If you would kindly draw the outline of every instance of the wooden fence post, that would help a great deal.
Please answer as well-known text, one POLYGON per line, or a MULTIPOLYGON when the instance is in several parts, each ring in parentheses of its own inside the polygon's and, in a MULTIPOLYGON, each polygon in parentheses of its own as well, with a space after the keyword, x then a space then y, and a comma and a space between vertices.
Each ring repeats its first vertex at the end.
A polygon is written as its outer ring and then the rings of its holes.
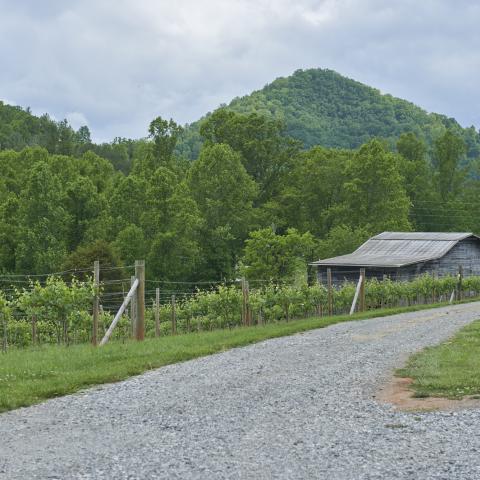
POLYGON ((98 333, 99 311, 99 307, 100 301, 99 294, 100 272, 100 265, 98 259, 94 263, 94 290, 93 315, 93 319, 92 342, 93 346, 97 346, 98 340, 98 333))
MULTIPOLYGON (((137 314, 137 306, 136 295, 133 295, 133 296, 130 303, 130 312, 131 332, 131 336, 134 338, 136 334, 137 314)), ((135 281, 135 276, 131 276, 130 287, 132 287, 135 281)))
POLYGON ((145 260, 135 260, 135 276, 139 283, 136 292, 137 315, 136 324, 136 334, 135 336, 138 341, 143 341, 145 336, 145 260))
POLYGON ((5 354, 7 351, 8 342, 7 341, 7 327, 5 315, 2 313, 0 313, 1 319, 2 317, 3 329, 3 334, 2 349, 5 354))
POLYGON ((458 275, 457 294, 457 300, 462 300, 463 296, 463 290, 462 292, 463 284, 463 266, 461 265, 459 266, 458 275))
POLYGON ((250 326, 252 322, 252 318, 250 306, 249 301, 249 282, 245 280, 245 293, 246 313, 246 326, 250 326))
POLYGON ((32 323, 32 345, 34 345, 34 347, 37 343, 37 330, 36 325, 37 321, 37 317, 36 315, 32 315, 31 321, 32 323))
POLYGON ((176 318, 176 300, 175 295, 174 293, 171 297, 171 306, 172 310, 171 314, 172 328, 172 334, 175 335, 176 335, 177 331, 176 318))
POLYGON ((366 278, 366 273, 365 268, 361 268, 363 269, 360 269, 361 282, 360 293, 360 312, 364 312, 366 308, 365 288, 366 278))
POLYGON ((333 294, 332 277, 331 268, 327 268, 327 278, 328 298, 328 315, 331 316, 333 315, 333 294))
POLYGON ((160 289, 156 287, 156 292, 155 313, 155 336, 158 337, 160 336, 160 309, 159 311, 160 305, 160 289))
POLYGON ((244 326, 246 326, 247 322, 247 300, 246 285, 246 281, 244 277, 243 276, 241 280, 242 296, 242 318, 241 318, 243 327, 244 326))

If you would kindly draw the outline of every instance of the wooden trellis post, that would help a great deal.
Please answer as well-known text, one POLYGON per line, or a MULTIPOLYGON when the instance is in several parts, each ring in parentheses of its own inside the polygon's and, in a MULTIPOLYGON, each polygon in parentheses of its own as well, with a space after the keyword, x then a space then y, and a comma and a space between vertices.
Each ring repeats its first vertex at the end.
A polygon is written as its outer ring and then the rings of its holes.
POLYGON ((460 265, 458 270, 458 274, 457 293, 457 300, 462 300, 463 296, 463 267, 464 266, 460 265))
POLYGON ((327 268, 327 278, 328 298, 328 315, 331 316, 333 315, 333 294, 332 277, 331 268, 327 268))
POLYGON ((365 268, 360 269, 361 284, 360 291, 360 311, 363 312, 365 311, 366 307, 365 289, 366 273, 365 268))
POLYGON ((100 276, 100 264, 97 259, 94 263, 94 290, 93 315, 92 342, 93 346, 97 346, 98 338, 97 340, 98 334, 99 310, 100 300, 99 296, 100 276))
POLYGON ((247 325, 247 307, 246 286, 246 281, 244 277, 243 276, 241 280, 242 298, 242 308, 241 317, 242 325, 245 326, 247 325))
POLYGON ((8 342, 7 339, 7 325, 5 315, 2 313, 0 313, 0 317, 2 318, 3 330, 3 334, 2 349, 5 354, 7 351, 8 342))
POLYGON ((136 260, 135 265, 135 276, 138 281, 138 287, 136 290, 137 318, 135 332, 135 338, 139 341, 143 341, 145 336, 145 260, 136 260))
POLYGON ((160 336, 160 289, 156 287, 156 292, 155 313, 155 336, 158 337, 160 336))
MULTIPOLYGON (((136 332, 137 312, 137 308, 136 295, 134 295, 131 300, 130 305, 130 311, 131 333, 131 337, 135 337, 136 332)), ((131 276, 130 282, 130 286, 134 285, 135 280, 135 276, 131 276)))
POLYGON ((37 316, 34 314, 31 319, 32 331, 32 345, 34 345, 34 347, 37 343, 37 316))
POLYGON ((176 335, 177 331, 176 316, 176 300, 175 295, 172 295, 171 298, 171 312, 172 330, 172 334, 175 335, 176 335))

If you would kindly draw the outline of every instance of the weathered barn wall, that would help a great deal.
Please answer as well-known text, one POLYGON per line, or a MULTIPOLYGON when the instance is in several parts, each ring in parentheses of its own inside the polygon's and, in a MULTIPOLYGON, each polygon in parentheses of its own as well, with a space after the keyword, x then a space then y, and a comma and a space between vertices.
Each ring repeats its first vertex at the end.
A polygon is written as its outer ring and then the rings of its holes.
POLYGON ((441 258, 430 262, 426 262, 423 268, 423 271, 437 271, 439 276, 444 276, 449 274, 454 275, 458 273, 459 266, 463 266, 463 271, 465 275, 480 275, 480 240, 474 237, 459 241, 446 255, 441 258))

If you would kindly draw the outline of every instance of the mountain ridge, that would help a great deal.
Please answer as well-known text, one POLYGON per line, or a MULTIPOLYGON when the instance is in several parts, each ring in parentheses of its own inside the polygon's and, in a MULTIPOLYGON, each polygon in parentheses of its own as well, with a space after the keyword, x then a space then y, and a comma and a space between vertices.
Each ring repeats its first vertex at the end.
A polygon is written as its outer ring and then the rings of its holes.
MULTIPOLYGON (((413 132, 429 146, 448 129, 460 136, 467 145, 467 158, 472 159, 480 157, 480 134, 473 126, 464 128, 455 119, 439 113, 429 112, 409 101, 394 96, 328 69, 315 68, 306 70, 298 69, 291 76, 279 77, 263 87, 247 95, 236 97, 227 105, 219 106, 243 114, 258 113, 284 121, 286 134, 302 142, 306 149, 318 144, 325 147, 354 149, 374 137, 386 139, 391 148, 395 148, 396 142, 402 133, 413 132)), ((39 145, 54 153, 84 152, 88 147, 126 171, 131 155, 132 141, 125 139, 116 139, 109 144, 96 145, 91 142, 88 130, 76 132, 65 121, 55 122, 46 114, 40 117, 32 115, 29 109, 9 105, 0 101, 0 150, 10 149, 19 150, 27 146, 39 145)), ((209 112, 197 121, 187 125, 176 149, 177 153, 192 160, 198 157, 203 140, 199 131, 201 122, 212 113, 209 112)))
MULTIPOLYGON (((229 104, 223 107, 244 114, 255 112, 273 117, 285 121, 286 133, 296 139, 301 140, 306 148, 318 145, 333 148, 356 148, 372 138, 376 137, 385 138, 393 148, 397 139, 403 133, 413 132, 429 145, 449 128, 462 137, 467 145, 467 157, 474 158, 480 156, 480 135, 473 126, 464 128, 455 119, 439 113, 429 112, 410 101, 399 98, 342 75, 332 70, 315 68, 317 69, 297 70, 290 76, 277 78, 262 88, 244 96, 234 98, 229 104)), ((201 140, 198 130, 200 123, 210 114, 206 115, 188 126, 183 145, 179 146, 179 151, 190 158, 197 154, 201 140)))

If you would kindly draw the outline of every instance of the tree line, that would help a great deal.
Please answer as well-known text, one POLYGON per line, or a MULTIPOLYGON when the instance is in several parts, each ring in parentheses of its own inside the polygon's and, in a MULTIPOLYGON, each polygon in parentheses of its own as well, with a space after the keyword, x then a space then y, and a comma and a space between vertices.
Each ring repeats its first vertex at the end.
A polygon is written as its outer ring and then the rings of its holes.
POLYGON ((91 144, 85 131, 85 151, 54 151, 44 146, 28 146, 18 151, 11 149, 0 151, 0 273, 37 274, 88 267, 98 258, 103 265, 131 265, 135 259, 146 258, 147 277, 174 281, 222 280, 245 276, 252 279, 276 280, 296 278, 304 274, 307 261, 350 252, 370 236, 385 230, 455 231, 479 231, 480 219, 474 208, 480 203, 480 160, 465 162, 467 147, 463 139, 451 130, 442 131, 430 147, 412 132, 401 135, 394 148, 385 140, 373 139, 354 149, 335 149, 316 146, 308 149, 287 134, 283 121, 256 113, 238 113, 221 107, 201 123, 202 145, 197 157, 191 161, 178 154, 177 146, 185 130, 172 120, 157 118, 151 122, 147 138, 130 144, 128 169, 105 158, 91 144))

